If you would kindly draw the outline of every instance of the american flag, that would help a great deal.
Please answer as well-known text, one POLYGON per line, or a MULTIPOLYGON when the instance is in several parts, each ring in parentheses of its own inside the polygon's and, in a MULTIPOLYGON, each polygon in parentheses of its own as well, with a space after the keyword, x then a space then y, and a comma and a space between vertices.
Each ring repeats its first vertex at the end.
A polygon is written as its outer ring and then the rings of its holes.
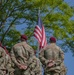
POLYGON ((38 16, 38 22, 35 28, 34 33, 34 37, 38 40, 39 44, 39 47, 40 49, 44 47, 45 45, 46 47, 47 42, 46 38, 45 31, 44 27, 40 18, 40 16, 38 16))

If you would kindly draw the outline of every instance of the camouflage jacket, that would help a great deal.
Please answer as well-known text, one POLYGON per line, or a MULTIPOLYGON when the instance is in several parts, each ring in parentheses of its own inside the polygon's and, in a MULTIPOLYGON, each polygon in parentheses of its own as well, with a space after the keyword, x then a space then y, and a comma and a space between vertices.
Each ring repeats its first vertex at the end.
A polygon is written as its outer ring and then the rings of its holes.
POLYGON ((6 55, 5 51, 1 46, 0 49, 0 69, 6 69, 5 65, 6 63, 5 59, 6 55))
POLYGON ((27 61, 33 56, 34 56, 34 51, 31 46, 29 46, 26 42, 22 42, 20 43, 19 43, 13 46, 12 50, 11 51, 11 58, 15 65, 16 64, 17 65, 18 64, 22 64, 27 65, 27 61))
MULTIPOLYGON (((46 46, 46 47, 42 49, 39 55, 39 57, 42 63, 45 67, 46 69, 49 62, 49 60, 53 60, 55 64, 55 67, 54 65, 55 69, 58 68, 60 70, 61 67, 57 67, 57 66, 61 66, 62 62, 63 64, 64 57, 64 53, 61 49, 61 48, 56 45, 55 43, 52 43, 46 46)), ((48 69, 53 69, 53 67, 52 67, 48 69)))

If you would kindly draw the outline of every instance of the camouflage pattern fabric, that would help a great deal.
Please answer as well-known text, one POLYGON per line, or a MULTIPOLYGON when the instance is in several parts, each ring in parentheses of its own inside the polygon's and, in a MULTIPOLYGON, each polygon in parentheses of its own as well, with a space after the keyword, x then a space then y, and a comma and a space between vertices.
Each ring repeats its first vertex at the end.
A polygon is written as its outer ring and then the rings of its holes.
POLYGON ((9 75, 14 75, 12 67, 11 66, 11 61, 10 57, 6 54, 5 50, 1 47, 0 48, 0 75, 7 75, 5 74, 9 75), (13 74, 12 74, 12 73, 13 73, 13 74))
MULTIPOLYGON (((11 58, 15 66, 14 69, 15 67, 15 75, 38 75, 36 73, 41 73, 41 69, 37 69, 41 67, 39 61, 40 60, 35 57, 33 48, 30 46, 25 42, 20 42, 22 43, 19 43, 13 46, 12 50, 11 51, 11 58), (20 70, 17 65, 19 64, 22 64, 27 66, 27 69, 25 70, 20 70), (35 69, 36 69, 36 70, 35 71, 35 69)), ((42 74, 38 74, 40 75, 42 74)))
POLYGON ((29 61, 31 62, 28 62, 30 70, 31 75, 42 75, 42 70, 41 65, 42 67, 40 60, 35 56, 33 56, 29 61))
POLYGON ((6 63, 7 74, 10 75, 14 75, 14 70, 12 66, 12 63, 11 58, 7 53, 6 55, 6 60, 5 65, 6 63))
POLYGON ((6 73, 6 68, 5 64, 6 60, 5 61, 6 54, 3 48, 1 46, 0 49, 0 75, 5 75, 6 73))
POLYGON ((66 75, 66 67, 65 67, 63 62, 64 60, 64 54, 62 50, 61 51, 60 47, 58 47, 55 43, 51 43, 51 44, 46 46, 46 47, 41 50, 39 57, 44 67, 45 74, 43 75, 60 75, 58 74, 62 75, 66 75), (52 65, 50 68, 49 65, 52 65))

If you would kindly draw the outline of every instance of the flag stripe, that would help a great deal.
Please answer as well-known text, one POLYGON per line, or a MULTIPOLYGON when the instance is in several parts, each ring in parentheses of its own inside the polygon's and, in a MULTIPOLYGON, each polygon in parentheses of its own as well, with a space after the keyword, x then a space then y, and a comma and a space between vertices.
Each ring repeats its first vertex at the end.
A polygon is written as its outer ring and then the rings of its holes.
POLYGON ((38 29, 40 33, 42 32, 39 26, 37 24, 36 29, 38 29))
POLYGON ((37 33, 34 33, 34 35, 37 39, 40 43, 41 42, 41 38, 39 37, 37 33))
POLYGON ((35 31, 33 31, 39 35, 39 37, 42 37, 41 32, 39 32, 39 29, 35 29, 35 31))
POLYGON ((40 16, 38 20, 38 25, 36 25, 34 32, 34 38, 35 36, 38 41, 40 46, 40 49, 46 46, 47 42, 45 32, 44 26, 43 26, 41 21, 40 18, 40 16))

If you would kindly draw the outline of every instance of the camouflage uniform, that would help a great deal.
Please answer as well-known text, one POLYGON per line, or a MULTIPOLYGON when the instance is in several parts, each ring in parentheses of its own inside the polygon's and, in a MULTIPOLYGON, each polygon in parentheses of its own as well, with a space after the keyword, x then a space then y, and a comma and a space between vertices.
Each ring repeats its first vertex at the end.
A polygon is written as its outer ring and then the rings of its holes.
POLYGON ((1 46, 0 48, 0 75, 14 75, 13 72, 14 71, 11 66, 11 60, 9 55, 8 54, 7 55, 5 51, 1 46))
POLYGON ((46 46, 46 47, 41 50, 39 57, 44 67, 45 74, 43 75, 66 75, 66 69, 63 62, 64 58, 64 53, 63 52, 55 43, 51 43, 51 44, 46 46), (55 64, 54 65, 50 67, 48 65, 50 60, 51 61, 55 64))
POLYGON ((5 60, 6 54, 3 48, 1 46, 0 48, 0 75, 5 75, 6 73, 5 60))
POLYGON ((6 56, 6 62, 5 63, 7 71, 7 75, 14 75, 14 70, 12 66, 12 63, 11 58, 7 53, 6 56))
POLYGON ((11 59, 10 54, 6 48, 7 47, 3 46, 2 47, 5 51, 6 54, 5 59, 5 64, 7 72, 7 75, 14 75, 14 70, 12 66, 12 62, 11 59))
POLYGON ((11 51, 11 57, 16 69, 15 70, 15 75, 37 75, 41 75, 41 68, 39 67, 41 67, 38 59, 35 57, 34 52, 31 46, 29 46, 25 41, 20 43, 19 43, 13 46, 12 50, 11 51), (17 67, 17 64, 22 64, 27 66, 27 69, 26 70, 22 70, 17 67), (36 74, 36 73, 37 73, 38 74, 36 74))

